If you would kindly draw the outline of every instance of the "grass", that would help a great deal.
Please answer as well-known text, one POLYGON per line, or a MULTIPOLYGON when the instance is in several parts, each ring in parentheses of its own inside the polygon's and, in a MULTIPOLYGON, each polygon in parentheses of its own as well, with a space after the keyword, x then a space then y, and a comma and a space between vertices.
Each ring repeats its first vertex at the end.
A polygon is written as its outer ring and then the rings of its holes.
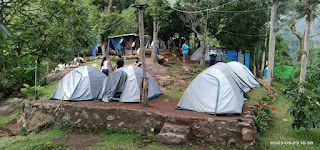
POLYGON ((44 86, 42 86, 42 87, 39 91, 39 93, 42 93, 41 98, 42 99, 46 99, 50 98, 52 94, 59 82, 59 79, 58 81, 48 82, 48 84, 44 86))
MULTIPOLYGON (((276 109, 273 113, 273 120, 271 123, 271 128, 266 131, 259 133, 257 146, 262 149, 274 149, 289 150, 293 149, 310 150, 320 150, 320 129, 312 129, 309 131, 307 131, 302 128, 299 130, 291 128, 291 123, 294 118, 287 113, 288 108, 291 104, 291 102, 285 99, 285 97, 282 93, 278 92, 278 96, 276 100, 272 105, 276 107, 276 109), (278 145, 272 145, 269 143, 274 141, 292 142, 296 141, 301 142, 303 141, 308 142, 313 142, 313 145, 308 146, 303 144, 295 145, 284 145, 286 144, 278 145), (284 121, 283 119, 287 119, 289 121, 284 121)), ((274 82, 274 87, 280 91, 283 86, 282 84, 274 82)))
POLYGON ((57 127, 54 127, 39 133, 33 132, 30 134, 26 136, 16 136, 0 138, 0 149, 12 150, 23 149, 27 149, 25 150, 32 149, 51 149, 68 146, 64 143, 57 143, 49 142, 52 140, 65 134, 64 133, 64 132, 57 127))
POLYGON ((0 117, 0 125, 4 125, 11 121, 12 120, 19 117, 21 114, 21 112, 17 112, 17 113, 11 115, 7 117, 0 117))

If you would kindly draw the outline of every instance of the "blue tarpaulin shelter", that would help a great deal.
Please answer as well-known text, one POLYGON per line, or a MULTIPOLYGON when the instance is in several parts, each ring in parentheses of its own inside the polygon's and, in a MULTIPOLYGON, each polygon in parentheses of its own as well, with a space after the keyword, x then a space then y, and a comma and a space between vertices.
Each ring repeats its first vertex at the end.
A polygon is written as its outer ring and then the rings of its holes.
POLYGON ((234 50, 226 50, 225 53, 225 59, 228 58, 232 60, 233 61, 238 61, 238 52, 234 50))
POLYGON ((245 51, 244 58, 244 63, 247 68, 250 69, 250 51, 245 51))
POLYGON ((95 50, 98 45, 93 46, 95 47, 90 48, 88 52, 88 56, 96 56, 95 50))

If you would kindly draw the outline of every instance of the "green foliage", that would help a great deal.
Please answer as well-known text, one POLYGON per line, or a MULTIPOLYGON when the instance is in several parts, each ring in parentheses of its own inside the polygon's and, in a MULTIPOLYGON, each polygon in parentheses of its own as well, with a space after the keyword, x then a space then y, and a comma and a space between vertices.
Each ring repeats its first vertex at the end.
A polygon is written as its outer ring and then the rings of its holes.
POLYGON ((289 54, 288 51, 287 44, 283 39, 281 36, 277 36, 276 38, 275 53, 275 58, 274 62, 276 62, 275 66, 282 65, 291 65, 292 63, 292 59, 289 54))
POLYGON ((37 96, 41 97, 43 94, 41 91, 43 91, 43 87, 40 86, 40 85, 36 87, 28 85, 29 84, 23 84, 24 88, 21 88, 21 92, 29 97, 30 97, 34 96, 35 92, 36 89, 37 96))
MULTIPOLYGON (((221 46, 226 48, 245 49, 252 50, 258 43, 263 41, 265 37, 263 36, 264 30, 264 25, 268 20, 267 11, 248 11, 250 12, 229 13, 211 12, 208 22, 208 26, 210 34, 215 36, 218 39, 221 46)), ((232 3, 219 8, 218 10, 225 11, 231 11, 248 10, 248 9, 252 10, 256 9, 267 8, 263 2, 254 0, 245 0, 240 3, 232 3)), ((221 5, 230 2, 225 0, 220 0, 218 5, 221 5)))
POLYGON ((305 89, 305 93, 300 93, 298 88, 300 87, 299 81, 300 69, 300 63, 297 63, 293 72, 292 79, 289 83, 287 87, 283 89, 284 95, 285 93, 287 99, 292 101, 293 105, 289 107, 288 111, 294 118, 292 125, 293 129, 294 128, 300 129, 302 127, 309 131, 312 128, 320 128, 320 95, 318 94, 320 91, 320 69, 319 65, 307 66, 306 81, 304 85, 302 85, 305 89))
POLYGON ((0 43, 1 52, 0 53, 0 76, 1 80, 0 87, 1 91, 6 95, 15 94, 15 92, 19 92, 21 87, 25 83, 30 85, 34 85, 35 64, 36 59, 38 63, 37 81, 41 81, 45 69, 44 63, 49 61, 53 64, 62 62, 66 62, 79 54, 81 49, 88 46, 92 42, 90 37, 92 33, 87 31, 89 24, 87 20, 87 7, 79 0, 54 1, 32 0, 29 1, 22 1, 18 3, 6 3, 0 6, 5 8, 0 21, 1 26, 0 34, 3 35, 1 32, 7 33, 9 31, 4 30, 3 26, 10 26, 11 38, 6 33, 6 36, 2 36, 0 43))
POLYGON ((225 58, 224 62, 227 63, 233 61, 229 58, 225 58))
POLYGON ((281 81, 284 79, 287 80, 291 79, 291 77, 294 67, 290 66, 282 65, 276 65, 274 68, 274 79, 281 81))

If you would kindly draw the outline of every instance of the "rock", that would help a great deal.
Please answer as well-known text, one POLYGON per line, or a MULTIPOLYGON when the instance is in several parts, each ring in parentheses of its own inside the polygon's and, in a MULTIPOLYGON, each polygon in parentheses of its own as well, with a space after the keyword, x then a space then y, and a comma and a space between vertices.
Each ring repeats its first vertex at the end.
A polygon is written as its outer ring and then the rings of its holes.
POLYGON ((184 65, 182 69, 185 71, 190 73, 194 73, 194 71, 191 67, 185 66, 184 65))
POLYGON ((250 123, 249 123, 245 121, 241 121, 243 122, 238 122, 238 125, 245 127, 247 127, 251 126, 250 123))
POLYGON ((228 142, 228 143, 233 144, 237 143, 236 142, 234 138, 231 138, 228 142))
POLYGON ((83 109, 81 114, 84 118, 88 119, 89 118, 88 113, 84 110, 83 109))
POLYGON ((156 136, 158 141, 159 142, 163 144, 174 145, 178 145, 185 144, 187 141, 186 136, 180 134, 170 133, 161 133, 156 136))
POLYGON ((94 113, 92 114, 93 118, 98 119, 100 119, 100 116, 96 113, 94 113))
POLYGON ((108 116, 107 119, 107 120, 111 121, 115 119, 116 118, 112 116, 108 116))
POLYGON ((68 123, 70 120, 70 114, 68 113, 67 112, 63 118, 62 116, 61 122, 64 123, 68 123))
POLYGON ((178 145, 185 144, 187 141, 187 137, 190 131, 190 129, 188 126, 176 125, 175 124, 165 123, 160 132, 157 136, 158 142, 165 144, 174 145, 178 145))
POLYGON ((281 119, 285 122, 287 122, 289 120, 287 119, 281 119))
POLYGON ((246 128, 242 128, 241 133, 242 135, 242 139, 245 141, 253 141, 254 137, 254 131, 251 129, 246 128))
POLYGON ((157 55, 157 60, 159 64, 163 64, 164 60, 164 56, 160 55, 157 55))
POLYGON ((120 122, 118 125, 119 128, 122 128, 124 124, 124 122, 120 122))
POLYGON ((159 81, 160 86, 164 86, 171 85, 174 83, 174 80, 169 78, 160 78, 159 81))

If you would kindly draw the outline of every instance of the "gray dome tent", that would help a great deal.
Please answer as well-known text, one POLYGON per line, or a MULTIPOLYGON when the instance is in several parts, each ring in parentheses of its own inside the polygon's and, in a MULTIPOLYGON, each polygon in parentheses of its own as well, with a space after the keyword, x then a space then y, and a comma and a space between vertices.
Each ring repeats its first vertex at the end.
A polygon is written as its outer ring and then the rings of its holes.
MULTIPOLYGON (((112 100, 117 100, 120 102, 139 102, 140 100, 140 79, 142 76, 142 69, 138 67, 130 66, 125 66, 127 67, 122 67, 118 69, 110 74, 107 80, 107 84, 105 86, 104 94, 102 94, 101 98, 103 102, 108 102, 112 100)), ((149 78, 148 95, 149 100, 154 98, 162 94, 162 92, 160 88, 157 83, 149 73, 147 73, 147 77, 149 78)))
POLYGON ((232 62, 227 63, 238 76, 247 84, 251 87, 260 87, 261 83, 258 82, 255 78, 251 71, 244 65, 241 63, 234 61, 230 61, 232 62))
MULTIPOLYGON (((199 47, 196 51, 195 50, 191 56, 190 55, 190 60, 201 60, 202 55, 201 53, 202 47, 199 47)), ((223 61, 223 57, 224 58, 222 49, 218 48, 216 49, 218 53, 216 54, 218 54, 216 58, 216 61, 223 61)), ((213 48, 211 46, 207 46, 205 50, 205 61, 209 61, 210 59, 209 54, 209 50, 213 48)))
POLYGON ((107 76, 96 68, 88 66, 82 66, 73 70, 66 75, 65 76, 59 83, 55 89, 51 97, 51 99, 55 99, 72 100, 76 101, 89 100, 93 100, 97 99, 99 94, 103 92, 102 86, 106 84, 107 76))
POLYGON ((244 101, 248 97, 243 90, 240 84, 241 81, 231 73, 229 69, 225 69, 228 65, 224 63, 217 63, 200 73, 190 84, 184 93, 177 106, 176 109, 191 110, 199 112, 207 113, 212 114, 241 114, 244 101))

